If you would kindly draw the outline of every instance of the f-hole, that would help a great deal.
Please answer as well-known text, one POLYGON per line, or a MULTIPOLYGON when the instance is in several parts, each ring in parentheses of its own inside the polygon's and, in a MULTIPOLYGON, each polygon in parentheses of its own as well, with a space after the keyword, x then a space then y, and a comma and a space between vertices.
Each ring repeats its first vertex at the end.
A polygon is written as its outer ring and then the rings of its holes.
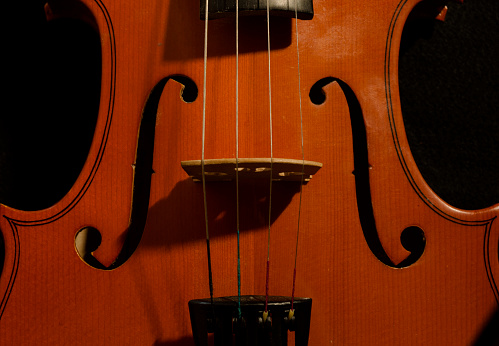
POLYGON ((132 189, 133 194, 129 225, 123 247, 114 262, 107 267, 98 261, 93 255, 100 245, 102 239, 100 231, 93 227, 84 227, 76 233, 74 245, 77 253, 81 259, 89 265, 97 269, 110 270, 117 268, 127 261, 136 249, 141 239, 145 227, 148 211, 151 181, 151 177, 153 173, 153 158, 157 110, 163 90, 167 82, 172 79, 182 84, 181 98, 187 103, 194 102, 198 95, 198 89, 195 83, 187 76, 174 75, 163 79, 152 88, 143 110, 138 137, 135 163, 133 164, 134 176, 132 189))
POLYGON ((411 226, 404 229, 401 234, 401 244, 410 254, 406 259, 396 265, 389 257, 383 247, 379 238, 373 210, 369 177, 370 166, 368 160, 368 149, 365 123, 360 104, 352 89, 344 82, 338 78, 330 77, 326 77, 316 82, 312 87, 309 94, 311 102, 318 105, 322 104, 326 101, 327 97, 323 89, 328 84, 335 82, 341 87, 347 102, 349 108, 351 123, 354 160, 354 171, 358 212, 363 234, 370 249, 377 258, 383 263, 394 268, 400 268, 407 267, 415 263, 422 255, 425 249, 426 241, 424 233, 422 229, 416 226, 411 226))

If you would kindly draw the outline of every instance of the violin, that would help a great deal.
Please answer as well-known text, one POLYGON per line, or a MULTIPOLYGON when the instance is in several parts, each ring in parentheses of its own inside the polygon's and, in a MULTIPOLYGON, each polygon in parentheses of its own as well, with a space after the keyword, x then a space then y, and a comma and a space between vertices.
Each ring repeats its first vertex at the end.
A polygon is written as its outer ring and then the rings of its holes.
POLYGON ((0 203, 1 250, 3 263, 0 279, 0 343, 5 345, 44 344, 266 345, 395 344, 466 344, 474 341, 498 306, 499 246, 498 205, 472 211, 455 208, 441 199, 424 180, 411 153, 405 132, 398 89, 398 61, 401 35, 406 22, 418 12, 443 17, 446 3, 438 0, 401 0, 337 3, 321 0, 223 2, 212 0, 121 2, 113 0, 50 0, 45 7, 47 19, 77 18, 99 32, 101 60, 100 101, 93 137, 85 163, 69 192, 47 209, 24 211, 0 203))

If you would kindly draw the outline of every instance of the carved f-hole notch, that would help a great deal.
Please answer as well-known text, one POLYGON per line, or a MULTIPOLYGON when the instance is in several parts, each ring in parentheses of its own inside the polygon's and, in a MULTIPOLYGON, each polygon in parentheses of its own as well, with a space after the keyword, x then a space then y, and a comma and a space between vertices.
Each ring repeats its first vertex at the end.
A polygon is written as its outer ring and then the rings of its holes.
POLYGON ((331 77, 327 77, 318 81, 312 86, 309 96, 311 101, 315 104, 323 104, 326 100, 326 95, 323 89, 326 85, 334 82, 338 83, 344 94, 349 108, 351 123, 354 160, 354 171, 357 202, 359 217, 364 236, 370 249, 377 258, 383 263, 394 268, 400 268, 407 267, 415 263, 422 255, 424 251, 426 243, 425 235, 422 229, 416 226, 411 226, 404 229, 401 234, 401 244, 411 254, 397 265, 390 259, 382 245, 378 235, 373 210, 369 177, 370 166, 368 160, 368 151, 366 131, 363 115, 359 102, 352 89, 344 82, 339 79, 331 77))
POLYGON ((100 231, 93 227, 85 227, 79 230, 75 237, 75 247, 78 254, 83 261, 95 268, 105 270, 111 270, 117 268, 127 261, 136 249, 141 239, 145 226, 148 212, 151 182, 151 177, 153 173, 153 161, 155 132, 158 106, 164 88, 169 79, 173 79, 183 85, 181 97, 186 102, 192 102, 197 98, 198 92, 197 86, 190 78, 183 76, 171 76, 163 79, 151 90, 142 113, 138 137, 135 162, 133 168, 132 201, 128 228, 123 246, 117 257, 110 266, 106 266, 101 263, 93 256, 93 252, 97 250, 102 239, 100 231))
MULTIPOLYGON (((309 20, 313 18, 314 13, 312 0, 268 0, 270 15, 275 16, 280 16, 284 17, 295 18, 295 8, 297 5, 297 14, 299 19, 309 20)), ((236 8, 236 0, 208 0, 208 15, 209 19, 214 19, 226 17, 235 16, 236 8)), ((240 15, 246 16, 262 15, 266 15, 267 7, 267 0, 246 0, 244 1, 240 1, 239 6, 240 15)), ((206 11, 206 0, 200 0, 200 18, 204 20, 206 11)))

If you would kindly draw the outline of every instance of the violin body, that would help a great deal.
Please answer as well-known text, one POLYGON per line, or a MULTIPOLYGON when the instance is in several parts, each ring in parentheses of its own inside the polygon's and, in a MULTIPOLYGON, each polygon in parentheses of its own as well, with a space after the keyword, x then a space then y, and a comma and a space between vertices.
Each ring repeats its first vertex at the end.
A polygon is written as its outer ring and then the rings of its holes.
MULTIPOLYGON (((313 19, 298 22, 300 60, 298 65, 294 19, 271 17, 270 26, 271 105, 270 106, 266 22, 264 17, 241 17, 239 32, 239 158, 271 157, 269 111, 272 107, 273 157, 301 160, 299 84, 301 89, 305 159, 321 162, 323 166, 303 188, 296 277, 296 296, 313 298, 309 344, 455 345, 472 343, 498 307, 499 247, 498 205, 470 212, 452 207, 439 198, 424 181, 412 157, 404 130, 398 91, 398 53, 402 29, 418 0, 362 1, 335 2, 315 0, 313 19), (325 100, 310 100, 311 90, 317 85, 325 100)), ((203 88, 204 20, 200 20, 198 1, 141 1, 87 0, 49 2, 46 13, 50 18, 77 17, 92 25, 101 35, 102 73, 100 108, 93 141, 83 170, 67 195, 49 209, 27 212, 0 205, 0 228, 4 243, 5 258, 0 280, 0 345, 58 344, 109 345, 193 345, 188 300, 209 297, 202 186, 184 173, 180 161, 201 159, 203 96, 206 92, 206 159, 234 158, 236 141, 236 86, 235 21, 233 17, 210 20, 208 33, 207 86, 203 88), (87 227, 97 230, 101 237, 100 246, 83 257, 74 243, 78 233, 87 227), (197 89, 197 97, 186 99, 186 89, 197 89)), ((237 295, 236 198, 234 182, 213 182, 206 189, 215 297, 237 295)), ((243 182, 240 187, 241 261, 242 295, 265 294, 267 247, 268 181, 243 182)), ((273 185, 270 251, 270 294, 291 296, 300 185, 284 181, 273 185)))

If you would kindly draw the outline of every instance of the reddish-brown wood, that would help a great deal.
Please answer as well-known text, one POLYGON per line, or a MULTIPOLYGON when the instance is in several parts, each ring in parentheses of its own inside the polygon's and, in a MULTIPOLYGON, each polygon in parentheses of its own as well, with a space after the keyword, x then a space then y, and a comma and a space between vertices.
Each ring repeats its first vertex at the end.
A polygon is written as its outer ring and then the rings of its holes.
MULTIPOLYGON (((101 35, 103 64, 101 108, 92 146, 84 168, 72 189, 59 203, 43 211, 23 212, 0 204, 0 227, 5 243, 5 262, 0 281, 0 345, 56 344, 109 345, 192 345, 187 301, 209 296, 202 194, 201 185, 192 181, 181 168, 180 161, 201 159, 204 24, 199 18, 198 0, 171 1, 141 0, 132 1, 87 0, 50 3, 49 16, 78 16, 92 23, 101 35), (93 226, 102 233, 102 244, 94 255, 105 267, 113 264, 123 245, 130 216, 135 156, 142 112, 152 88, 169 75, 187 75, 199 88, 199 98, 188 104, 179 97, 181 86, 172 79, 166 83, 159 102, 155 132, 152 182, 146 226, 136 252, 118 268, 103 271, 86 264, 75 251, 75 235, 82 227, 93 226)), ((475 211, 459 210, 443 202, 424 182, 411 155, 403 127, 397 79, 399 41, 405 20, 419 0, 328 1, 314 0, 315 18, 299 22, 300 60, 306 159, 323 163, 323 167, 303 189, 302 224, 299 247, 296 295, 313 298, 310 345, 354 344, 405 345, 457 345, 471 343, 498 306, 498 205, 475 211), (367 134, 370 190, 378 240, 394 265, 381 262, 368 246, 359 214, 356 189, 351 114, 341 83, 347 84, 358 99, 367 134), (404 268, 394 268, 409 255, 400 242, 401 232, 410 225, 423 229, 427 245, 417 262, 404 268), (314 105, 307 96, 313 84, 326 76, 340 80, 325 86, 326 102, 314 105)), ((240 29, 239 157, 269 157, 268 87, 265 18, 243 18, 240 29)), ((227 18, 210 22, 207 96, 206 159, 235 158, 235 20, 227 18)), ((271 66, 274 157, 301 159, 297 65, 294 20, 273 18, 271 22, 271 66)), ((215 296, 237 295, 235 212, 235 184, 213 183, 207 185, 215 296)), ((242 294, 265 294, 267 186, 241 185, 242 294)), ((291 295, 298 204, 297 185, 275 183, 273 194, 274 222, 272 226, 270 294, 291 295)))

